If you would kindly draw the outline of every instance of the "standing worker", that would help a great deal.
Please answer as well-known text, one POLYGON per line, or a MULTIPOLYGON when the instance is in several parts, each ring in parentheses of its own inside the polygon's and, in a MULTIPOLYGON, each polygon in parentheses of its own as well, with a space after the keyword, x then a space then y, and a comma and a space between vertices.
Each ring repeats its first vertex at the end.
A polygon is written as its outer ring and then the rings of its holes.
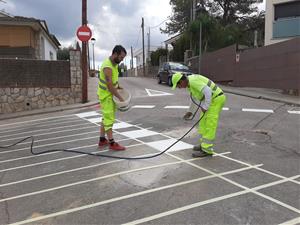
MULTIPOLYGON (((194 151, 192 155, 194 157, 199 157, 212 156, 214 152, 213 148, 213 144, 216 134, 220 112, 221 112, 226 100, 226 97, 221 89, 213 82, 209 79, 201 75, 195 75, 186 76, 181 73, 176 73, 172 75, 173 91, 176 87, 183 88, 187 88, 193 98, 199 101, 201 101, 200 108, 202 111, 200 116, 201 120, 199 124, 198 132, 200 135, 200 140, 199 138, 200 145, 192 147, 194 151)), ((192 112, 188 112, 184 117, 186 119, 191 116, 192 112)))
POLYGON ((116 45, 112 51, 112 55, 103 62, 100 69, 100 73, 98 89, 97 94, 98 94, 101 107, 102 115, 102 121, 100 130, 100 134, 99 147, 103 147, 109 145, 110 150, 120 151, 125 150, 125 147, 121 145, 114 141, 112 128, 114 123, 115 119, 116 106, 113 100, 113 96, 116 96, 121 102, 124 101, 116 89, 123 89, 119 86, 118 79, 119 75, 118 68, 118 64, 123 60, 127 53, 124 47, 120 45, 116 45), (105 134, 107 134, 108 139, 105 138, 105 134))

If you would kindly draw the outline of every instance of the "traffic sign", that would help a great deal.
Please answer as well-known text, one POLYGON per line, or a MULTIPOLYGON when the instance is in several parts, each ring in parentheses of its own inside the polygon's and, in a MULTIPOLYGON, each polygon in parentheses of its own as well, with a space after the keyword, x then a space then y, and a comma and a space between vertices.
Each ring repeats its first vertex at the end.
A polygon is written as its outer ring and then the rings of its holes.
POLYGON ((86 25, 84 25, 80 27, 77 30, 77 36, 79 40, 83 42, 87 41, 91 38, 92 34, 92 32, 90 28, 86 25))

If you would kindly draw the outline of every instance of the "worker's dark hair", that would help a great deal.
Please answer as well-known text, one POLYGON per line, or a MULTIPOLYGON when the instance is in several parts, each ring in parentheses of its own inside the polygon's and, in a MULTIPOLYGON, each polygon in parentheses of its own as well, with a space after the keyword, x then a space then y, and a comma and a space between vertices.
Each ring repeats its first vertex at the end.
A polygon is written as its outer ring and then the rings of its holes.
POLYGON ((117 45, 113 48, 112 53, 112 54, 117 53, 118 55, 122 53, 120 52, 125 52, 123 53, 127 54, 126 50, 123 46, 119 45, 117 45))

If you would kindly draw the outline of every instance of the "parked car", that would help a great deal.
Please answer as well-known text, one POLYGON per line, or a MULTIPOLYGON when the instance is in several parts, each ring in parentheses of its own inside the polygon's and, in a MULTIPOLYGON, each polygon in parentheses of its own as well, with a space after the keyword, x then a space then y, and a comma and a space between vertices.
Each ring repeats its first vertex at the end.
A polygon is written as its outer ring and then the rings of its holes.
POLYGON ((188 76, 189 75, 193 74, 192 73, 191 69, 187 66, 183 64, 176 62, 167 62, 163 63, 158 72, 157 79, 159 84, 163 82, 165 82, 170 86, 172 86, 172 75, 177 72, 180 72, 188 76))

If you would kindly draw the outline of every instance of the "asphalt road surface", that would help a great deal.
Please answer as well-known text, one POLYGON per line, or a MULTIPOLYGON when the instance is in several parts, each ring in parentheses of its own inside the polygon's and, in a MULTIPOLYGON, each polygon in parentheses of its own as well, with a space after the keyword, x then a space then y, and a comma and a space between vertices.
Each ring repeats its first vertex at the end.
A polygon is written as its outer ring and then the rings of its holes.
MULTIPOLYGON (((217 154, 212 157, 197 159, 191 158, 192 146, 198 143, 198 134, 196 128, 166 153, 156 158, 144 160, 121 160, 62 152, 56 152, 36 156, 30 154, 30 139, 11 148, 0 149, 0 224, 184 224, 300 224, 300 204, 299 127, 299 108, 281 103, 227 94, 227 102, 221 114, 215 148, 217 154)), ((189 94, 184 90, 171 90, 166 84, 157 84, 154 79, 130 78, 123 78, 119 81, 123 87, 129 89, 132 95, 131 109, 126 113, 118 112, 114 128, 116 141, 128 148, 123 152, 112 152, 105 148, 100 150, 97 146, 99 135, 99 124, 101 120, 101 112, 97 106, 53 113, 25 117, 0 121, 0 145, 5 146, 31 135, 35 137, 34 152, 60 148, 130 157, 154 154, 162 151, 179 138, 200 118, 198 114, 192 122, 181 119, 189 104, 189 94)))

